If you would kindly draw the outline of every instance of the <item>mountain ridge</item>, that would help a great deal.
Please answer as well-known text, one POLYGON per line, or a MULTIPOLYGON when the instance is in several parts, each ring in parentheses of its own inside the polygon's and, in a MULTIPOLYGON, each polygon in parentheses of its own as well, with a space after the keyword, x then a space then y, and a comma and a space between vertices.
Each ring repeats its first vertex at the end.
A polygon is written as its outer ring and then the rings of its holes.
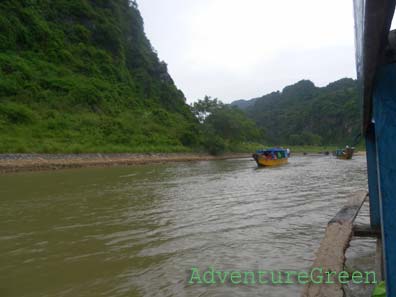
POLYGON ((300 145, 304 144, 321 145, 350 143, 360 131, 361 106, 357 92, 357 81, 350 78, 342 78, 323 87, 317 87, 310 80, 301 80, 293 85, 287 86, 280 91, 273 92, 260 97, 242 101, 241 100, 233 101, 231 105, 242 109, 250 119, 254 120, 258 126, 266 130, 267 140, 273 144, 282 143, 300 145))

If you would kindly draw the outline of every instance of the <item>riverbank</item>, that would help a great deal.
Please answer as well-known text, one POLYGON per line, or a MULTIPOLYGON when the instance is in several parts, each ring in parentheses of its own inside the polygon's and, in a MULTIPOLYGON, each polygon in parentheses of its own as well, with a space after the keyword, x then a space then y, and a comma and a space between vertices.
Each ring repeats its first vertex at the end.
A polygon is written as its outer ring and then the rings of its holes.
MULTIPOLYGON (((0 174, 13 172, 30 171, 55 170, 71 168, 96 167, 127 166, 154 163, 177 162, 199 161, 212 160, 220 160, 240 158, 251 158, 251 153, 228 153, 218 156, 214 156, 206 154, 192 153, 147 153, 143 154, 131 153, 90 153, 86 154, 0 154, 0 174)), ((293 152, 292 155, 324 155, 320 152, 314 153, 310 152, 306 153, 298 152, 293 152)), ((355 155, 365 155, 365 151, 359 151, 355 155)))
POLYGON ((126 166, 153 163, 176 162, 214 160, 221 160, 226 159, 250 157, 249 153, 232 153, 219 156, 213 156, 204 154, 184 153, 162 153, 132 154, 124 153, 120 154, 114 153, 108 153, 104 154, 0 154, 0 173, 4 173, 24 171, 56 170, 70 168, 95 167, 126 166))

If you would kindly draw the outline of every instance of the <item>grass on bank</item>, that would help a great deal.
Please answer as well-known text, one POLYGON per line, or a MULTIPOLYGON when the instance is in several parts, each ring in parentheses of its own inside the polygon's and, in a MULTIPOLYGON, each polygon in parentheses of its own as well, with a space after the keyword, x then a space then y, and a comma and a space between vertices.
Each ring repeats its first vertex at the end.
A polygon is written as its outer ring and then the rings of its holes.
POLYGON ((330 153, 334 151, 339 147, 336 146, 284 146, 287 147, 291 150, 292 153, 321 153, 328 152, 330 153))

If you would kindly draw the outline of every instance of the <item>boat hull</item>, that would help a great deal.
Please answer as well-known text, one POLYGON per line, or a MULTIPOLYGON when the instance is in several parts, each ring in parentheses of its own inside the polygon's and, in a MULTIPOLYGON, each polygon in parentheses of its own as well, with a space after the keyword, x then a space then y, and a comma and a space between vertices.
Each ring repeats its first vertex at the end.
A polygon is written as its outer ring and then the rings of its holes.
POLYGON ((336 153, 336 157, 339 159, 345 160, 349 160, 352 159, 354 153, 354 149, 353 148, 349 148, 341 151, 343 152, 339 154, 336 153))
POLYGON ((263 156, 258 155, 254 155, 253 157, 255 160, 258 166, 266 167, 269 166, 277 166, 281 165, 289 163, 288 162, 288 158, 274 159, 267 159, 263 156))
POLYGON ((346 160, 348 160, 352 159, 352 155, 339 155, 341 156, 335 156, 339 159, 346 160))

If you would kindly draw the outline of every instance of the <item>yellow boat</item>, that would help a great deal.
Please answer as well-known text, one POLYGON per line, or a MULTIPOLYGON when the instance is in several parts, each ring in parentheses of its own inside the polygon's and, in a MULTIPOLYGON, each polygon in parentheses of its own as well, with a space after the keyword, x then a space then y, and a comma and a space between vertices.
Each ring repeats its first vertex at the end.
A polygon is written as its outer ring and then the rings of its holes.
POLYGON ((285 149, 269 149, 265 150, 262 150, 256 151, 256 153, 252 155, 258 166, 276 166, 288 163, 289 152, 285 149))
POLYGON ((335 156, 339 159, 348 160, 352 159, 354 152, 354 147, 348 147, 348 146, 344 149, 339 149, 335 151, 335 156))

